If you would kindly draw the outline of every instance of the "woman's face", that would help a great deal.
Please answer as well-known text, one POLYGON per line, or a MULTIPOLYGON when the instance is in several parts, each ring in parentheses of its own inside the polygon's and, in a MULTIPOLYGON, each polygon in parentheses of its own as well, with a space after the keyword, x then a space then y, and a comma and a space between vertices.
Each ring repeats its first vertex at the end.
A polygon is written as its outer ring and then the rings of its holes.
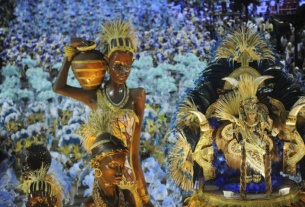
MULTIPOLYGON (((126 153, 122 152, 116 152, 118 153, 111 154, 109 155, 104 157, 99 163, 100 169, 102 173, 102 179, 99 179, 99 182, 106 182, 107 183, 111 185, 109 186, 115 185, 119 185, 122 180, 123 175, 126 169, 125 168, 126 153)), ((101 186, 102 183, 100 183, 101 186)))
POLYGON ((115 83, 120 84, 124 84, 127 80, 131 71, 131 67, 133 62, 133 54, 127 51, 116 51, 112 53, 109 58, 109 73, 111 78, 115 83))
POLYGON ((257 120, 256 119, 257 114, 253 112, 249 113, 247 113, 248 122, 249 121, 253 122, 257 120))
POLYGON ((258 108, 257 107, 257 103, 253 102, 250 102, 246 104, 245 103, 244 108, 247 118, 247 122, 248 121, 254 122, 255 121, 257 116, 257 112, 258 108))

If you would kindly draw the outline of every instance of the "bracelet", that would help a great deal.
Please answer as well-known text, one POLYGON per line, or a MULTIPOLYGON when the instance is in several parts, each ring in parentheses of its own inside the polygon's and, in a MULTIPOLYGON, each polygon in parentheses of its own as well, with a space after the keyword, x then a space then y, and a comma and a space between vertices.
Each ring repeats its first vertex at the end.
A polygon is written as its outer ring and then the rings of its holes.
POLYGON ((150 196, 151 195, 147 194, 146 195, 141 197, 141 198, 143 202, 143 204, 148 203, 150 200, 150 196))

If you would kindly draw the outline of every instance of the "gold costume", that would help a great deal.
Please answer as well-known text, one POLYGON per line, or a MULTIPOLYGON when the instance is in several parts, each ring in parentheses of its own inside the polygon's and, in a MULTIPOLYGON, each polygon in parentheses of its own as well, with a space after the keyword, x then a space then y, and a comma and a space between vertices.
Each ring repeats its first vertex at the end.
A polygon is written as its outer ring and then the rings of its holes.
MULTIPOLYGON (((297 174, 297 163, 305 156, 304 141, 296 129, 297 115, 305 105, 305 98, 303 93, 297 93, 293 90, 282 71, 273 66, 259 70, 260 65, 276 61, 271 49, 258 33, 254 33, 245 26, 229 33, 221 42, 216 51, 215 61, 221 62, 211 63, 202 73, 195 88, 190 91, 188 95, 178 109, 173 130, 177 136, 177 140, 169 157, 169 173, 172 180, 184 190, 188 191, 196 190, 194 194, 188 201, 189 206, 244 206, 250 205, 251 201, 240 201, 245 199, 246 185, 249 182, 259 183, 264 178, 266 185, 266 192, 267 198, 271 198, 272 190, 271 172, 272 162, 279 160, 279 152, 275 140, 280 140, 284 143, 282 155, 284 173, 293 175, 297 174), (217 175, 216 170, 213 165, 214 157, 213 143, 223 153, 227 166, 240 171, 240 194, 237 199, 229 203, 224 200, 219 199, 212 192, 206 191, 205 187, 199 185, 200 190, 192 189, 195 183, 214 179, 217 175), (200 178, 191 167, 195 161, 202 169, 203 181, 198 180, 200 178), (294 103, 290 103, 285 97, 293 97, 294 103), (234 64, 241 64, 235 68, 234 64)), ((296 190, 287 202, 283 202, 286 198, 262 201, 258 196, 252 203, 256 205, 266 206, 268 204, 283 206, 300 200, 300 191, 296 190)))

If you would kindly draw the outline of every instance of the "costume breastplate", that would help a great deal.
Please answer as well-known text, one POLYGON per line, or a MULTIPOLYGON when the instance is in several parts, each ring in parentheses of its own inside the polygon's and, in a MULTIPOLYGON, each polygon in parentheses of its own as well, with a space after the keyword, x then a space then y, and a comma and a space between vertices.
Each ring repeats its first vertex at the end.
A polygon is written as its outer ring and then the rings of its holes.
POLYGON ((126 146, 129 146, 131 142, 134 128, 136 123, 140 121, 139 120, 137 116, 133 110, 129 109, 120 108, 113 106, 113 107, 109 105, 109 102, 103 91, 99 90, 97 93, 97 103, 98 105, 97 110, 93 113, 99 113, 103 116, 107 116, 110 122, 109 123, 111 124, 110 128, 111 134, 119 138, 124 142, 126 146))

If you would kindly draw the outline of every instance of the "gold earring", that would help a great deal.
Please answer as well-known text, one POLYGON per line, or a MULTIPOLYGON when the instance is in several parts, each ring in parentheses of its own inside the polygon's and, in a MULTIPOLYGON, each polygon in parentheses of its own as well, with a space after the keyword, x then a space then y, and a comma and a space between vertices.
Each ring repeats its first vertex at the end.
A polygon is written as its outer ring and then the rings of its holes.
POLYGON ((102 172, 99 168, 95 168, 94 171, 96 177, 98 178, 102 176, 102 172))

